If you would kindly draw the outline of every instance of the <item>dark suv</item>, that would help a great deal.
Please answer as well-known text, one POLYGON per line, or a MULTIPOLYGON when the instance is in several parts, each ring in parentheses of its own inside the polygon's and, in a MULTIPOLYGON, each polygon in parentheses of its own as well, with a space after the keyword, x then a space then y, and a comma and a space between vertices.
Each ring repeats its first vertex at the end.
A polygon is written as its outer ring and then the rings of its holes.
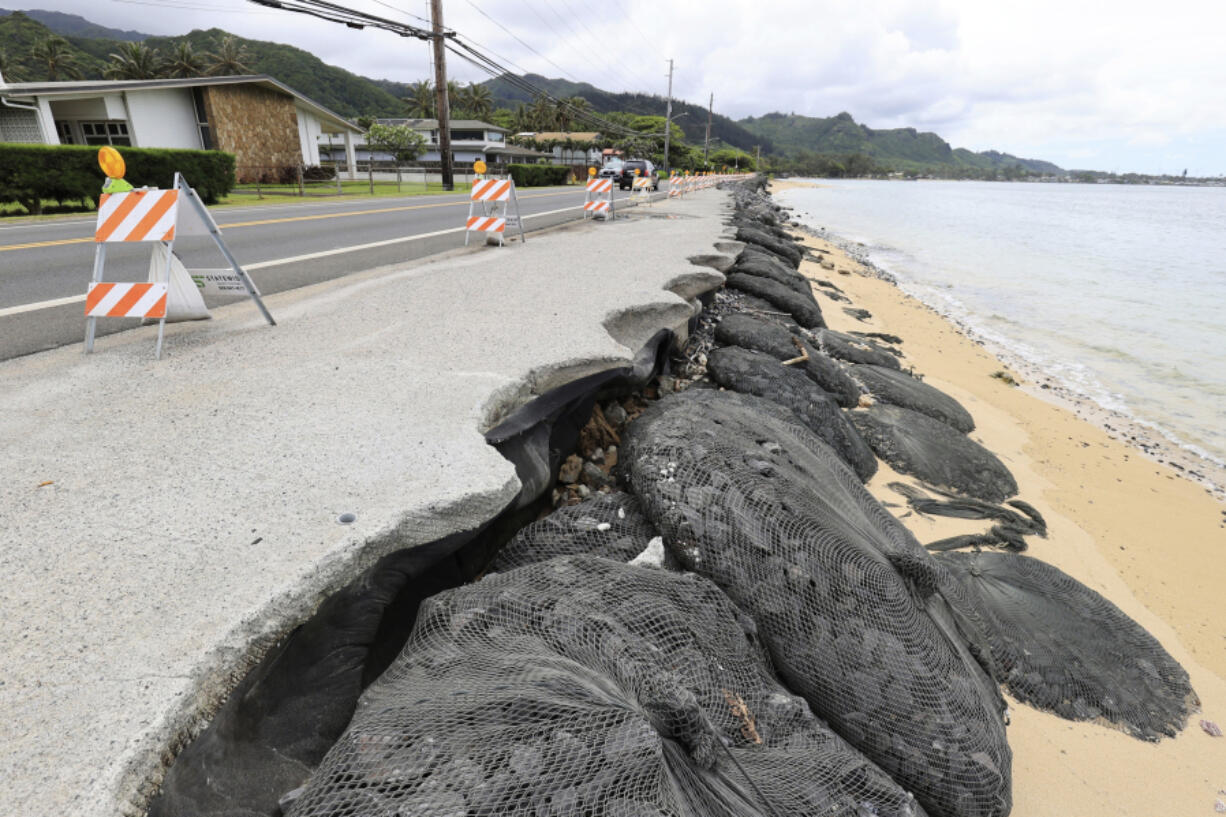
POLYGON ((632 159, 625 162, 618 182, 620 190, 626 190, 631 188, 635 178, 644 176, 651 179, 651 189, 657 192, 659 188, 659 173, 650 160, 632 159), (641 172, 636 174, 636 170, 641 172))

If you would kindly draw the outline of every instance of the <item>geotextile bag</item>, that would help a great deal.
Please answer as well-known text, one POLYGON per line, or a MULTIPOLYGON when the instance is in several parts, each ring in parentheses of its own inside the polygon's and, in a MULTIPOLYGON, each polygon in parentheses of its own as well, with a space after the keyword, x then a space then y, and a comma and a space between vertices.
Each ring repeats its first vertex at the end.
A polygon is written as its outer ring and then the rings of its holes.
POLYGON ((760 398, 703 390, 672 395, 647 409, 628 429, 620 452, 628 480, 669 549, 683 566, 711 579, 754 619, 782 680, 810 703, 815 713, 907 789, 933 814, 962 817, 1008 814, 1011 802, 1011 754, 1004 735, 1003 699, 970 652, 981 637, 972 630, 979 617, 950 609, 936 591, 950 579, 916 540, 861 486, 854 473, 791 413, 760 398))
POLYGON ((782 817, 827 815, 901 817, 924 814, 911 796, 819 721, 804 702, 776 682, 751 624, 714 585, 703 578, 574 555, 523 567, 434 597, 425 604, 409 642, 396 662, 363 696, 350 727, 287 810, 290 817, 354 816, 403 817, 782 817))

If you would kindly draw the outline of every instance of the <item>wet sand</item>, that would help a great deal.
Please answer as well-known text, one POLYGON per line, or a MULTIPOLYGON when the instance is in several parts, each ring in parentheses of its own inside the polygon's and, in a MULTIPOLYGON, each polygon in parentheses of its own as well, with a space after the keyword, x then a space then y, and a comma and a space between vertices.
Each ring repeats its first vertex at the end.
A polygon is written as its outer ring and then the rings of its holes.
MULTIPOLYGON (((831 281, 873 318, 860 322, 815 286, 828 325, 839 331, 889 332, 903 338, 904 368, 913 368, 926 382, 958 399, 973 414, 977 426, 970 436, 997 454, 1012 471, 1020 487, 1018 497, 1035 505, 1048 521, 1048 538, 1027 537, 1031 555, 1056 566, 1103 594, 1155 635, 1188 672, 1203 705, 1178 737, 1150 745, 1104 725, 1068 721, 1014 702, 1008 736, 1014 752, 1014 817, 1212 815, 1218 798, 1226 804, 1226 738, 1212 738, 1197 725, 1201 718, 1226 724, 1226 506, 1200 486, 1078 416, 1074 409, 1031 393, 991 375, 1008 367, 931 309, 875 275, 833 244, 808 236, 803 243, 826 252, 833 271, 806 260, 800 270, 811 277, 831 281)), ((883 466, 868 487, 924 542, 988 529, 990 522, 922 516, 908 510, 904 498, 886 485, 890 482, 918 483, 883 466)))

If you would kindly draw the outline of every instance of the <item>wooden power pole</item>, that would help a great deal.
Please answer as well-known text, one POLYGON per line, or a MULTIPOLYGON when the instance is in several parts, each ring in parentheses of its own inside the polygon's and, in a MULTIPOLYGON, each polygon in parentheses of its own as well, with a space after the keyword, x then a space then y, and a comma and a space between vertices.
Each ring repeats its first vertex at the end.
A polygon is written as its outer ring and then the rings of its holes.
POLYGON ((664 146, 664 168, 666 175, 669 171, 669 153, 671 130, 672 95, 673 59, 669 59, 668 88, 668 95, 666 111, 665 143, 664 146))
POLYGON ((704 170, 708 164, 709 146, 712 123, 713 99, 713 93, 711 93, 709 102, 708 115, 704 143, 704 170))
POLYGON ((437 119, 439 130, 439 144, 443 189, 449 191, 454 190, 454 181, 450 137, 450 122, 445 57, 442 10, 442 0, 430 0, 433 35, 432 39, 435 75, 437 119))

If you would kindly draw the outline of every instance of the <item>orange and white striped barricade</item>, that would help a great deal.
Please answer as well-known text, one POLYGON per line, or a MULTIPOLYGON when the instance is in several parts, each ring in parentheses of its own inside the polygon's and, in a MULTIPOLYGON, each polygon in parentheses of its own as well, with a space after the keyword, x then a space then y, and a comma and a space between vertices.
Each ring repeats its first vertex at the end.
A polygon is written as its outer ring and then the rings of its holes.
POLYGON ((651 198, 651 191, 652 179, 648 176, 639 176, 634 179, 632 186, 631 201, 643 200, 650 204, 651 198))
POLYGON ((614 219, 613 178, 592 178, 586 184, 585 202, 583 206, 584 218, 599 216, 607 220, 614 219))
POLYGON ((681 176, 675 174, 670 176, 669 181, 669 185, 668 198, 676 198, 681 196, 683 192, 683 184, 681 176))
POLYGON ((254 284, 222 240, 220 230, 195 191, 176 172, 171 190, 148 188, 101 195, 94 239, 96 247, 93 274, 87 290, 85 352, 93 352, 98 317, 159 319, 156 355, 160 360, 168 309, 168 298, 182 282, 172 279, 174 272, 187 273, 173 253, 175 239, 184 235, 210 236, 229 265, 229 269, 216 271, 241 282, 270 325, 275 325, 254 284), (164 260, 159 264, 155 248, 150 278, 162 278, 144 283, 103 282, 108 243, 160 243, 164 260))
POLYGON ((465 245, 468 245, 471 232, 487 233, 487 240, 496 234, 499 246, 504 245, 504 236, 507 226, 518 227, 521 243, 525 240, 524 232, 513 179, 479 179, 474 181, 470 196, 470 208, 466 223, 465 245), (514 215, 510 213, 511 205, 514 205, 514 215))

